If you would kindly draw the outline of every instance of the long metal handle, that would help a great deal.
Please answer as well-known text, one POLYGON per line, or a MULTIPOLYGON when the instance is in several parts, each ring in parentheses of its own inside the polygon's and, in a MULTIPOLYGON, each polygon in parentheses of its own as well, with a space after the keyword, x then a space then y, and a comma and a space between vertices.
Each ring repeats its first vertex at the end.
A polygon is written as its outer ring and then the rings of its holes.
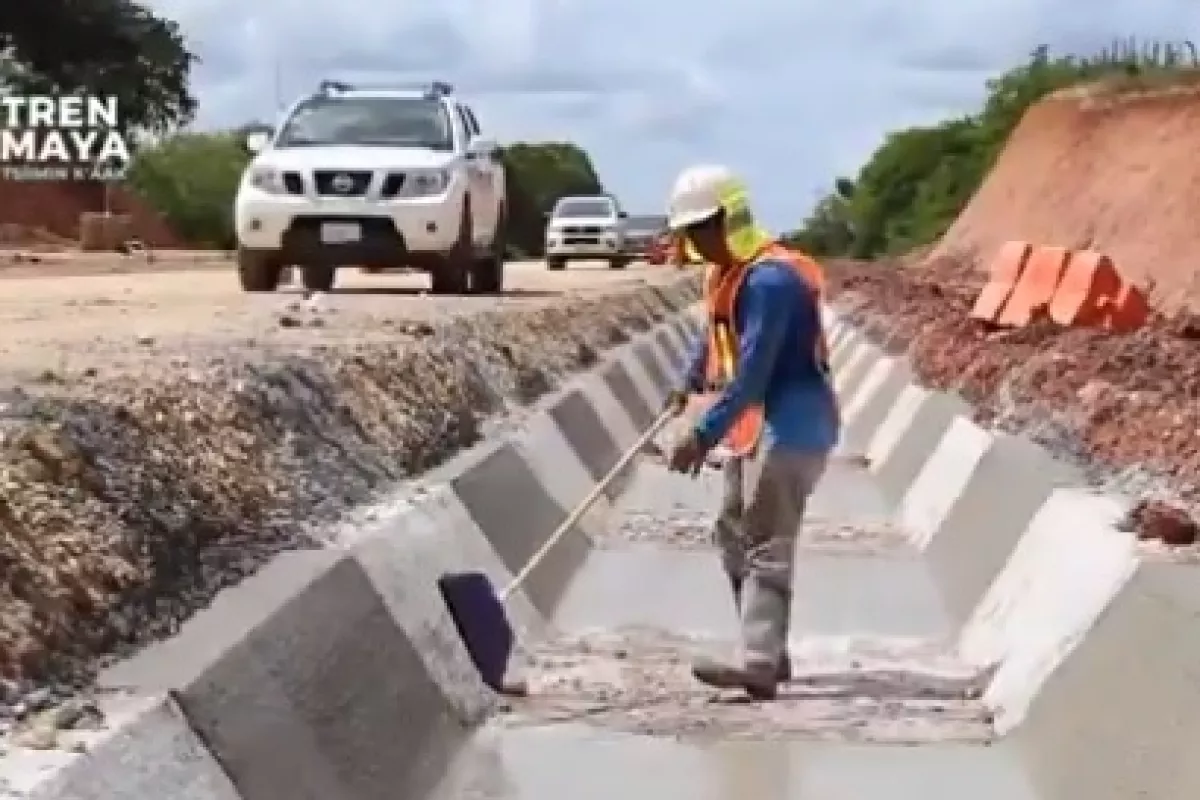
POLYGON ((626 468, 653 437, 676 415, 673 409, 666 409, 639 438, 548 538, 539 550, 534 554, 501 595, 501 602, 506 601, 523 583, 552 549, 580 520, 602 495, 621 472, 626 468))

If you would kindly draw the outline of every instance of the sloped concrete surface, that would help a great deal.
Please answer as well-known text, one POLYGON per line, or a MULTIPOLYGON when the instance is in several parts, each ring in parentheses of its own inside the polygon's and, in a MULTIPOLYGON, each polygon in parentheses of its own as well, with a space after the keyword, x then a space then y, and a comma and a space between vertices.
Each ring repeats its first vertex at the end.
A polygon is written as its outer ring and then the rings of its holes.
POLYGON ((1190 568, 1176 564, 1145 564, 1131 536, 1116 526, 1125 501, 1089 490, 1083 476, 1022 438, 979 428, 962 400, 916 387, 906 366, 848 329, 835 327, 834 364, 847 421, 847 437, 813 504, 796 578, 792 650, 798 678, 779 702, 765 706, 730 703, 689 681, 685 659, 698 649, 730 649, 735 627, 727 587, 704 536, 720 490, 711 474, 694 481, 666 473, 647 459, 616 505, 615 518, 563 596, 550 638, 532 648, 534 696, 510 703, 473 738, 436 796, 481 798, 626 797, 635 798, 983 798, 999 800, 1189 796, 1194 783, 1184 755, 1195 694, 1188 683, 1187 646, 1172 649, 1200 596, 1189 588, 1190 568), (1152 677, 1155 697, 1142 704, 1128 677, 1152 677), (1156 729, 1141 745, 1140 731, 1156 729))
POLYGON ((846 437, 813 501, 798 549, 791 643, 794 677, 774 704, 756 704, 697 685, 687 663, 697 652, 729 652, 735 647, 735 609, 706 532, 721 489, 715 472, 692 478, 669 474, 653 453, 632 468, 511 600, 507 609, 520 637, 519 666, 531 689, 528 698, 498 698, 482 685, 433 587, 437 574, 480 569, 501 589, 660 409, 699 327, 693 314, 684 314, 617 350, 495 441, 464 454, 330 538, 326 549, 293 553, 226 594, 169 641, 109 670, 104 680, 125 724, 80 743, 86 754, 15 752, 4 763, 12 797, 382 800, 712 799, 1056 800, 1190 797, 1200 786, 1200 770, 1189 752, 1200 704, 1194 681, 1194 625, 1200 601, 1191 566, 1153 561, 1117 523, 1128 502, 1090 489, 1081 475, 1021 438, 976 426, 961 399, 916 387, 905 363, 831 317, 834 370, 846 419, 846 437))

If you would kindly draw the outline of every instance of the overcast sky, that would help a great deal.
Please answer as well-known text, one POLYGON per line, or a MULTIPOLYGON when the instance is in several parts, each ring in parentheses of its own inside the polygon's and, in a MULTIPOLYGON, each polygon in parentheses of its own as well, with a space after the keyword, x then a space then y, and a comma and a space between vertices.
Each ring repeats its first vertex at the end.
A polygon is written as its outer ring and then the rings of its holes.
POLYGON ((984 80, 1043 43, 1061 51, 1092 52, 1118 35, 1200 40, 1199 0, 850 0, 689 0, 339 0, 148 0, 151 6, 179 22, 202 61, 194 76, 202 127, 232 125, 276 114, 276 62, 285 101, 313 88, 320 77, 447 78, 472 103, 483 125, 500 140, 571 140, 588 149, 604 181, 633 213, 659 213, 674 174, 688 163, 721 161, 739 170, 752 185, 760 215, 777 230, 796 226, 825 187, 839 174, 853 175, 887 130, 973 111, 981 100, 984 80))

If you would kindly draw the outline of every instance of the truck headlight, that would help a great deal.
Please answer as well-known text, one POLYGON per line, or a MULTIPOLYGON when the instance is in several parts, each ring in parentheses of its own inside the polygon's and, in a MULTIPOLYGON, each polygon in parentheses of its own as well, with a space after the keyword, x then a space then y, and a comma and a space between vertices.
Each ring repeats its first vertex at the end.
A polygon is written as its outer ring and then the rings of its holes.
POLYGON ((445 191, 450 181, 450 173, 444 169, 435 171, 412 173, 409 182, 410 195, 425 197, 439 194, 445 191))
POLYGON ((282 172, 272 167, 258 166, 249 168, 247 182, 253 187, 268 194, 286 194, 282 172))

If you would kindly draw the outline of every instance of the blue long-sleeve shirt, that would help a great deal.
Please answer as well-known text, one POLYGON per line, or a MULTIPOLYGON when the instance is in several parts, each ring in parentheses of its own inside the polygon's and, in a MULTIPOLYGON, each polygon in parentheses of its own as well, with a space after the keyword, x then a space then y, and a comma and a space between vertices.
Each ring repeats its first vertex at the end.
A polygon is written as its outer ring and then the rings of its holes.
MULTIPOLYGON (((838 442, 840 423, 833 389, 817 356, 821 325, 819 302, 811 287, 786 263, 766 259, 755 266, 746 277, 735 302, 733 322, 739 344, 734 378, 697 424, 696 431, 701 442, 710 447, 722 439, 737 418, 749 406, 761 403, 765 410, 766 434, 778 448, 808 452, 829 452, 838 442)), ((708 345, 706 337, 701 338, 685 379, 688 390, 697 391, 703 387, 708 345)))

